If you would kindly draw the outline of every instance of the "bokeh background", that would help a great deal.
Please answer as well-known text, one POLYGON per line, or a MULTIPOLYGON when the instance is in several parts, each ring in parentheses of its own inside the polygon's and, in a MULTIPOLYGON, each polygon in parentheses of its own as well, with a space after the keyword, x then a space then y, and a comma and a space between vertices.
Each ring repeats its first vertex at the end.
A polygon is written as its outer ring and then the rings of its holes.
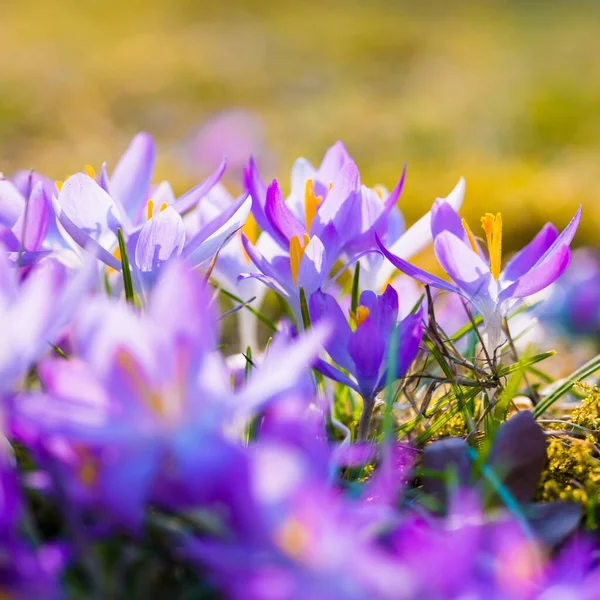
POLYGON ((326 146, 342 138, 360 167, 365 184, 394 185, 405 161, 409 174, 401 205, 410 221, 423 213, 435 197, 447 194, 462 174, 467 179, 466 215, 475 220, 485 210, 504 210, 505 246, 516 247, 548 219, 563 227, 579 203, 584 205, 584 218, 577 242, 598 245, 600 185, 600 1, 411 2, 338 0, 294 2, 267 0, 213 2, 194 0, 0 0, 0 172, 33 167, 58 179, 88 163, 113 165, 133 134, 144 129, 154 134, 159 146, 158 177, 168 177, 179 191, 201 179, 226 151, 233 157, 232 185, 238 185, 237 153, 255 152, 266 176, 280 176, 286 188, 290 164, 300 154, 318 163, 326 146))

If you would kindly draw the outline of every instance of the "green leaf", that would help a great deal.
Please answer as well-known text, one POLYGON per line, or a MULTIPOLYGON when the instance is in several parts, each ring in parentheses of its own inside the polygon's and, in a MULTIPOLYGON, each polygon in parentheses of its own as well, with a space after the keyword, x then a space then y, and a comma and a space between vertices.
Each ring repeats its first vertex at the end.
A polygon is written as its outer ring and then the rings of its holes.
POLYGON ((399 342, 398 337, 398 328, 394 327, 390 337, 387 361, 386 381, 385 406, 383 420, 383 436, 385 441, 391 441, 393 433, 393 403, 394 397, 393 384, 396 379, 396 375, 398 347, 399 342))
POLYGON ((306 295, 303 286, 299 288, 300 303, 302 319, 303 327, 306 330, 310 328, 311 324, 309 311, 307 303, 306 295))
POLYGON ((245 354, 243 354, 244 357, 246 362, 245 363, 245 380, 247 381, 250 375, 252 367, 253 367, 252 354, 252 350, 250 346, 248 346, 245 354))
POLYGON ((135 300, 133 284, 126 246, 123 236, 121 228, 117 228, 117 234, 120 254, 122 267, 122 273, 125 295, 127 302, 133 305, 135 304, 135 300))
POLYGON ((558 400, 564 395, 569 392, 575 383, 584 379, 600 370, 600 353, 574 372, 568 377, 553 391, 535 406, 533 413, 536 418, 540 416, 554 404, 558 400))
POLYGON ((356 264, 352 283, 351 302, 351 310, 355 315, 359 304, 359 289, 360 267, 360 262, 356 262, 356 264))
POLYGON ((551 350, 531 357, 527 357, 522 359, 517 362, 505 367, 500 368, 497 373, 500 378, 525 369, 532 365, 536 364, 556 354, 556 351, 551 350))

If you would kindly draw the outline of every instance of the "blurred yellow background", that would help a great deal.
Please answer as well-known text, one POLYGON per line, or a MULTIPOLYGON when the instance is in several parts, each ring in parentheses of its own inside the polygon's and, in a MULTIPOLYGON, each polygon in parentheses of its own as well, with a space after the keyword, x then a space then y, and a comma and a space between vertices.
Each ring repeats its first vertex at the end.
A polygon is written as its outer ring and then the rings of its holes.
POLYGON ((408 179, 401 205, 410 221, 424 212, 434 198, 448 193, 462 174, 468 182, 464 213, 473 220, 487 210, 505 210, 505 245, 514 248, 548 219, 563 227, 580 202, 585 208, 578 243, 598 244, 600 184, 600 1, 508 2, 414 2, 354 1, 296 2, 256 0, 217 3, 189 0, 19 0, 0 0, 0 172, 33 167, 55 178, 105 160, 112 166, 135 132, 145 129, 154 135, 159 147, 158 177, 169 177, 179 191, 209 173, 210 161, 190 158, 190 135, 222 109, 247 108, 263 124, 265 140, 254 131, 257 155, 264 158, 266 176, 280 176, 286 190, 292 160, 300 154, 318 163, 325 148, 339 138, 344 140, 360 167, 365 184, 394 185, 405 161, 408 165, 408 179))

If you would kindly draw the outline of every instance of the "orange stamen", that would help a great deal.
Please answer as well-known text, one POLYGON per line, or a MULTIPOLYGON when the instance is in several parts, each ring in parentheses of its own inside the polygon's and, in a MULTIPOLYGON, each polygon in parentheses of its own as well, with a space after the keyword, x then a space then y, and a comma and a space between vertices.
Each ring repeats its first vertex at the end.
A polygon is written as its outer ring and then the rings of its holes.
POLYGON ((486 238, 490 262, 490 270, 494 278, 498 280, 501 270, 502 235, 502 221, 501 214, 497 212, 496 216, 487 212, 481 220, 482 226, 486 234, 486 238))
POLYGON ((304 234, 302 242, 300 240, 298 236, 294 236, 290 241, 290 265, 293 283, 297 286, 297 281, 301 260, 304 254, 305 249, 310 241, 308 234, 304 234))
POLYGON ((315 196, 314 187, 314 182, 310 179, 306 181, 305 192, 305 227, 307 232, 310 231, 311 225, 317 213, 318 207, 322 200, 322 196, 315 196))
POLYGON ((470 243, 472 250, 476 253, 478 252, 477 247, 474 236, 471 229, 466 220, 464 217, 461 221, 462 226, 466 233, 470 243))

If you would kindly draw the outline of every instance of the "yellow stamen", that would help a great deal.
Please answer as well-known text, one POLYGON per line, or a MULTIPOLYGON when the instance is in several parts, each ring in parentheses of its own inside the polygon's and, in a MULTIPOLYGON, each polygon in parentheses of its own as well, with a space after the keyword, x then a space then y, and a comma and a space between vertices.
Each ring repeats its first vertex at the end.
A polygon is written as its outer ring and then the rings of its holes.
POLYGON ((356 314, 351 309, 350 314, 351 318, 354 322, 358 328, 369 316, 370 312, 369 308, 361 305, 357 307, 356 314))
POLYGON ((384 201, 384 190, 383 186, 380 185, 376 185, 373 189, 380 200, 384 201))
POLYGON ((86 487, 90 487, 94 485, 97 480, 98 476, 98 468, 96 462, 89 458, 85 458, 79 472, 79 476, 81 481, 86 487))
POLYGON ((56 180, 55 183, 57 190, 60 192, 63 186, 64 182, 59 180, 56 180))
MULTIPOLYGON (((120 249, 118 246, 112 253, 115 258, 121 262, 122 261, 121 256, 120 249)), ((107 266, 106 269, 108 274, 111 274, 115 272, 117 270, 110 266, 107 266)))
POLYGON ((253 244, 256 244, 258 237, 259 232, 257 223, 251 212, 248 216, 246 221, 242 228, 242 230, 247 239, 253 244))
POLYGON ((476 253, 478 252, 477 247, 474 236, 471 229, 466 220, 466 219, 462 218, 461 222, 462 226, 466 233, 470 243, 472 250, 476 253))
POLYGON ((306 181, 305 192, 305 227, 307 232, 310 231, 311 225, 316 215, 318 207, 322 200, 322 196, 315 196, 314 187, 314 182, 310 179, 306 181))
POLYGON ((296 519, 288 519, 280 528, 276 535, 276 539, 278 546, 289 555, 295 558, 300 558, 305 552, 310 541, 310 535, 305 526, 296 519))
POLYGON ((151 198, 147 202, 147 221, 149 221, 152 217, 154 213, 154 202, 151 198))
POLYGON ((99 466, 97 460, 86 447, 76 444, 73 448, 80 460, 77 472, 80 482, 87 487, 92 487, 97 483, 99 475, 99 466))
POLYGON ((159 210, 159 212, 163 212, 168 206, 169 205, 165 202, 163 202, 160 207, 159 210))
POLYGON ((501 214, 497 212, 496 216, 487 212, 481 220, 482 226, 485 231, 490 261, 490 270, 493 276, 496 280, 500 277, 501 265, 502 239, 502 221, 501 214))
POLYGON ((369 317, 370 313, 370 312, 369 308, 361 305, 357 307, 356 316, 356 322, 357 326, 359 326, 369 317))
MULTIPOLYGON (((242 228, 242 232, 246 237, 253 245, 256 244, 259 235, 258 226, 251 212, 248 216, 246 221, 242 228)), ((250 257, 246 251, 246 250, 242 243, 242 250, 247 262, 250 263, 251 261, 250 257)), ((241 235, 240 238, 241 241, 241 235)))
POLYGON ((94 168, 91 165, 87 164, 84 167, 85 171, 90 178, 95 179, 96 177, 94 168))
POLYGON ((292 278, 294 285, 297 285, 297 281, 301 260, 304 254, 306 247, 310 241, 308 234, 304 234, 302 243, 297 235, 290 240, 290 263, 292 278))

